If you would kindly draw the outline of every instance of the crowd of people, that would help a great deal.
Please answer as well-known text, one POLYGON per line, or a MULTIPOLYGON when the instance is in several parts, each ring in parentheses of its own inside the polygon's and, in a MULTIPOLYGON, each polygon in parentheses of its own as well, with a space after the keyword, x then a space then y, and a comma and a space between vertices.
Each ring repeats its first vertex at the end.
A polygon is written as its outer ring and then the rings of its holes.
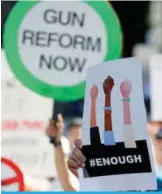
MULTIPOLYGON (((55 163, 59 180, 62 187, 64 191, 79 191, 78 169, 80 168, 84 168, 85 166, 86 157, 84 156, 82 152, 81 131, 82 126, 81 119, 76 119, 72 120, 68 128, 68 133, 67 137, 70 143, 71 149, 71 151, 69 155, 65 154, 62 142, 62 138, 64 137, 64 122, 63 118, 61 114, 58 114, 57 119, 56 121, 52 120, 50 120, 48 125, 46 129, 46 133, 49 138, 53 146, 55 157, 55 163)), ((152 150, 154 159, 155 169, 157 177, 157 179, 158 191, 162 190, 162 121, 150 121, 148 124, 148 130, 152 147, 152 150)))

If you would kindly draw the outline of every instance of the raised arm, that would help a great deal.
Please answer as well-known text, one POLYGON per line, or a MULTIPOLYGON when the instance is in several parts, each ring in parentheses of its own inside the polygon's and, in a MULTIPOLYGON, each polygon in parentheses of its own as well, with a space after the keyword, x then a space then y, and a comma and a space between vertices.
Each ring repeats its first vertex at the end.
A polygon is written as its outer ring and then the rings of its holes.
POLYGON ((100 145, 101 143, 99 131, 99 129, 97 125, 96 112, 96 101, 98 94, 98 87, 94 84, 91 89, 90 94, 91 100, 90 115, 90 137, 91 145, 94 146, 100 145))
POLYGON ((120 91, 123 98, 122 97, 123 105, 123 117, 124 123, 123 132, 125 147, 128 148, 136 148, 136 143, 134 139, 134 135, 133 132, 131 119, 130 104, 130 95, 132 88, 131 82, 127 80, 125 80, 125 81, 121 83, 120 87, 120 91))
POLYGON ((67 159, 62 146, 62 139, 63 131, 62 131, 64 123, 63 124, 63 119, 61 115, 58 115, 58 120, 56 124, 56 128, 54 125, 54 121, 50 121, 50 122, 46 130, 46 134, 50 137, 50 140, 54 147, 55 161, 54 161, 56 166, 57 174, 60 181, 61 185, 65 192, 66 191, 78 191, 79 187, 78 189, 77 185, 73 184, 73 182, 71 182, 71 176, 75 176, 68 170, 67 159))
POLYGON ((111 113, 112 115, 111 99, 111 94, 114 84, 113 78, 109 76, 105 79, 105 80, 103 84, 103 88, 105 96, 105 100, 104 115, 104 125, 105 123, 104 132, 104 144, 107 145, 115 145, 115 141, 113 132, 112 123, 112 117, 111 113))
POLYGON ((91 89, 91 107, 90 111, 91 109, 90 116, 90 127, 92 128, 97 126, 96 117, 96 101, 98 93, 98 89, 96 85, 93 85, 91 89))

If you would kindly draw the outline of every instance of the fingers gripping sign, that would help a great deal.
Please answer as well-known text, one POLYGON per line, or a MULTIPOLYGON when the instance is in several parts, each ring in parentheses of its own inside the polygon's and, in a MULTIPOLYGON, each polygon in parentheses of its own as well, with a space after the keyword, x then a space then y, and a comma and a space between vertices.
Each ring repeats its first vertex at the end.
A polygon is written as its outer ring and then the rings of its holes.
POLYGON ((78 176, 78 171, 76 171, 80 168, 84 168, 85 167, 85 163, 86 159, 84 155, 83 155, 81 150, 82 146, 82 144, 81 140, 77 139, 76 141, 75 139, 75 143, 74 141, 76 147, 74 149, 68 161, 68 167, 74 175, 78 176))

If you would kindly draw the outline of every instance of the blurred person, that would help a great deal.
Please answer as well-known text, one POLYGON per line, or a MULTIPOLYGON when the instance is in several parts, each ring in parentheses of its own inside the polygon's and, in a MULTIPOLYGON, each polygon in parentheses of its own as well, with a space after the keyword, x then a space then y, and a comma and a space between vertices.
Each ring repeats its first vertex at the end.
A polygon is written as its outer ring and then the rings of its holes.
POLYGON ((74 147, 74 142, 76 139, 80 139, 81 137, 81 133, 82 119, 80 118, 75 118, 71 120, 68 127, 68 134, 67 136, 69 141, 72 148, 74 147))
POLYGON ((160 185, 158 185, 161 189, 162 191, 162 121, 152 121, 151 123, 150 121, 149 128, 149 133, 151 140, 153 154, 155 166, 155 170, 158 178, 158 184, 160 185))
MULTIPOLYGON (((79 189, 79 184, 78 180, 71 171, 69 171, 67 164, 68 157, 67 156, 64 152, 63 142, 62 141, 63 135, 64 123, 63 118, 61 114, 58 114, 57 119, 57 121, 51 120, 50 120, 47 128, 46 129, 46 133, 49 138, 50 138, 50 142, 53 146, 54 148, 55 158, 55 162, 57 174, 61 185, 64 191, 78 191, 79 189)), ((70 130, 70 132, 75 135, 70 136, 73 137, 77 135, 79 133, 74 133, 70 130)), ((73 125, 72 127, 74 127, 73 125)))
POLYGON ((161 37, 162 31, 162 2, 160 1, 154 1, 150 2, 149 14, 148 18, 149 22, 149 26, 150 28, 148 34, 148 43, 157 51, 155 52, 161 53, 162 51, 162 35, 161 37))

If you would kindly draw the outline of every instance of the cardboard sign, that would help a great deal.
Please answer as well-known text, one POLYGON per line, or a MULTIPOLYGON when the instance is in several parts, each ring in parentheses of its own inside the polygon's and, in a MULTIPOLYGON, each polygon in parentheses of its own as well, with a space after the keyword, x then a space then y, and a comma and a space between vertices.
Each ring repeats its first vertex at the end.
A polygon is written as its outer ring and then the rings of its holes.
POLYGON ((24 173, 31 176, 42 177, 52 176, 56 176, 56 171, 55 166, 53 162, 54 154, 52 147, 49 145, 49 141, 48 139, 43 132, 37 131, 5 131, 3 132, 2 133, 2 150, 3 150, 2 154, 3 156, 11 159, 19 165, 24 173))
POLYGON ((107 2, 81 1, 47 1, 23 1, 17 3, 12 10, 7 20, 4 33, 4 46, 9 64, 12 70, 20 81, 27 87, 44 96, 53 98, 60 101, 70 101, 82 98, 84 97, 85 87, 85 77, 88 67, 106 60, 116 59, 120 56, 122 43, 121 32, 121 28, 117 17, 113 9, 107 2))
POLYGON ((150 80, 151 98, 151 119, 154 121, 162 121, 162 91, 161 87, 162 79, 162 55, 158 54, 160 55, 155 55, 151 58, 150 65, 150 80))
MULTIPOLYGON (((12 161, 16 162, 21 168, 24 174, 26 174, 35 177, 55 177, 57 176, 55 163, 54 162, 54 158, 55 156, 53 146, 49 144, 49 139, 45 136, 44 132, 37 131, 33 131, 29 132, 29 130, 27 131, 6 131, 2 132, 2 138, 1 142, 3 152, 2 153, 3 156, 12 159, 12 161)), ((63 139, 63 147, 66 154, 70 153, 70 147, 68 141, 65 139, 63 139)))
MULTIPOLYGON (((56 177, 56 168, 54 164, 54 151, 53 146, 49 142, 49 140, 45 133, 45 129, 47 125, 48 120, 52 114, 53 104, 52 100, 41 96, 31 91, 26 88, 17 80, 8 66, 5 56, 3 51, 1 52, 2 60, 2 75, 1 79, 2 97, 2 113, 1 117, 2 121, 1 126, 1 136, 2 156, 10 159, 14 162, 19 165, 24 174, 31 176, 38 177, 56 177)), ((66 153, 69 153, 70 147, 68 141, 64 139, 63 145, 66 153)))
POLYGON ((81 190, 88 191, 94 190, 101 191, 109 191, 156 190, 156 181, 153 161, 147 129, 146 114, 144 107, 143 91, 142 86, 142 71, 140 62, 135 58, 128 58, 104 63, 96 66, 89 69, 86 79, 86 89, 84 109, 83 128, 83 152, 87 159, 86 162, 86 166, 80 173, 80 178, 81 190))
POLYGON ((2 186, 1 190, 4 191, 24 191, 24 180, 23 175, 21 171, 17 165, 10 160, 6 158, 1 157, 1 166, 2 172, 1 177, 2 175, 1 180, 1 186, 2 186))
POLYGON ((5 130, 15 130, 15 129, 19 130, 26 129, 42 131, 45 127, 47 123, 47 120, 51 117, 53 109, 53 102, 52 100, 39 95, 31 91, 23 86, 16 78, 11 70, 8 65, 4 51, 2 49, 1 53, 2 61, 1 59, 2 65, 1 87, 2 91, 2 109, 3 111, 1 117, 2 117, 2 121, 5 121, 3 128, 5 130), (15 122, 16 128, 12 127, 10 128, 6 126, 13 126, 14 121, 15 122))

